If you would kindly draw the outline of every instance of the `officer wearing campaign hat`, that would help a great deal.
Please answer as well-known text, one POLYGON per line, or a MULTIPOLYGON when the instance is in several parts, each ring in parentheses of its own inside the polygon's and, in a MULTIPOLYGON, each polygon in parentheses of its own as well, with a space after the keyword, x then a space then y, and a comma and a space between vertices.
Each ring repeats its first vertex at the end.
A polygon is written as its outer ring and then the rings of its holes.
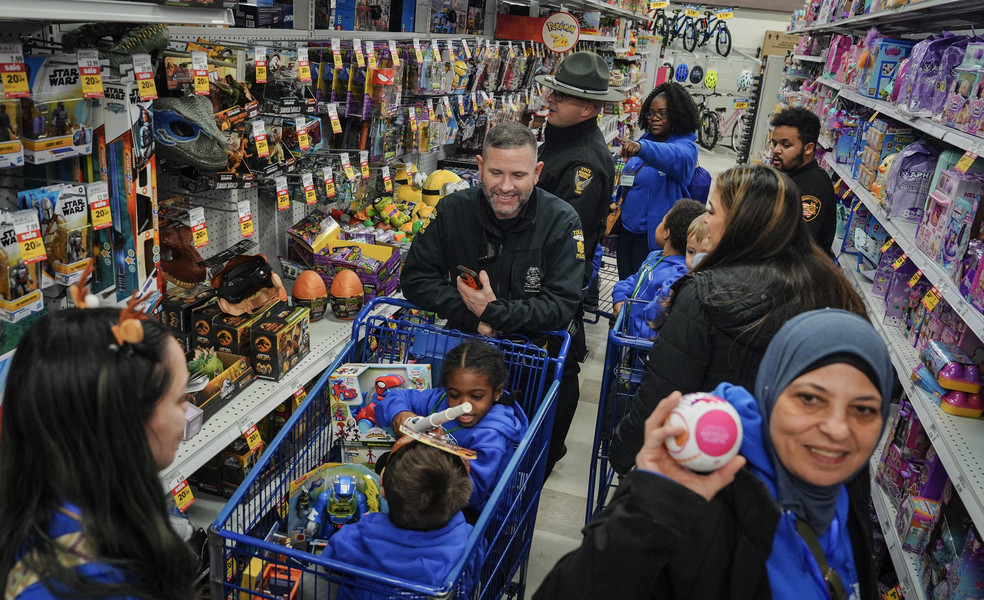
MULTIPOLYGON (((543 142, 537 156, 544 163, 537 186, 569 202, 575 209, 581 221, 585 253, 587 257, 584 284, 586 289, 593 275, 593 257, 602 235, 611 200, 615 169, 614 160, 598 124, 598 117, 606 103, 625 100, 623 94, 609 88, 610 69, 605 60, 595 53, 583 51, 571 54, 558 67, 555 74, 537 76, 536 80, 546 88, 544 98, 549 109, 543 142)), ((577 376, 579 364, 587 355, 583 327, 583 310, 579 310, 572 326, 571 355, 578 360, 567 360, 559 394, 557 411, 548 454, 547 474, 566 451, 564 442, 578 403, 579 391, 577 376)))

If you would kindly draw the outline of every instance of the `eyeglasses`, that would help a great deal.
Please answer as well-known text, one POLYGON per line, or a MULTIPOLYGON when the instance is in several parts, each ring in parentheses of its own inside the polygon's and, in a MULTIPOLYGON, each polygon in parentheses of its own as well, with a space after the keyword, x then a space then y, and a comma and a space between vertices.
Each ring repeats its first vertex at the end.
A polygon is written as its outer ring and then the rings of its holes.
POLYGON ((585 102, 583 99, 575 97, 553 89, 548 87, 546 94, 551 95, 555 103, 562 103, 570 99, 585 102))
POLYGON ((650 110, 644 113, 645 118, 652 120, 666 120, 668 117, 668 111, 662 110, 655 112, 650 110))

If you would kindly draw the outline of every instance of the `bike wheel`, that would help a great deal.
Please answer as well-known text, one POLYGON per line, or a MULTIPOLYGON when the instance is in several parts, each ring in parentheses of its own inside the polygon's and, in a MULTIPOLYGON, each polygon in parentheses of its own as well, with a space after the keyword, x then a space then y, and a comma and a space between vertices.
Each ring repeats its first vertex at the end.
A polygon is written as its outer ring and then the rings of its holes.
POLYGON ((730 146, 735 152, 739 152, 742 142, 742 140, 746 132, 750 130, 750 124, 745 122, 748 115, 742 114, 736 121, 731 130, 731 135, 730 146))
POLYGON ((732 42, 730 32, 726 25, 722 24, 722 25, 717 34, 716 39, 716 49, 719 55, 726 57, 730 53, 732 46, 732 42))
POLYGON ((702 114, 700 120, 700 125, 698 131, 698 141, 701 146, 708 150, 712 150, 718 141, 719 133, 719 126, 716 113, 712 111, 707 111, 702 114))
POLYGON ((692 52, 695 50, 697 43, 695 25, 691 22, 687 24, 683 34, 683 46, 687 51, 692 52))
POLYGON ((654 35, 658 35, 665 39, 667 34, 667 20, 665 14, 659 13, 656 17, 653 24, 653 31, 654 35))
POLYGON ((706 19, 697 19, 694 25, 696 42, 700 46, 706 44, 708 38, 707 23, 706 19))

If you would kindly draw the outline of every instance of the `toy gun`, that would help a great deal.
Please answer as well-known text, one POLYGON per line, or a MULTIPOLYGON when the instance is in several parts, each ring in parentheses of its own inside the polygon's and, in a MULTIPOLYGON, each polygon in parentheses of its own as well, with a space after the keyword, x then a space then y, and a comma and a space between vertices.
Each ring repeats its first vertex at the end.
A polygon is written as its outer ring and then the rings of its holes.
POLYGON ((437 428, 444 424, 472 411, 473 407, 468 401, 456 407, 452 407, 440 412, 425 417, 421 416, 414 417, 407 419, 404 425, 413 431, 421 433, 437 428))

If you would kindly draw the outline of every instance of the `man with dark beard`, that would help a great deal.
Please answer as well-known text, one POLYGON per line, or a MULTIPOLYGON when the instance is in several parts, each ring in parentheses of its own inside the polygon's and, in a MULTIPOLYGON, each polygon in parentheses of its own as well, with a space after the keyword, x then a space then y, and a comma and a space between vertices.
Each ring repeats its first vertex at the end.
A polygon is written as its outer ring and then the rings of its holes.
POLYGON ((820 120, 813 112, 801 107, 790 107, 776 114, 769 124, 774 128, 770 142, 772 166, 786 173, 796 184, 800 192, 803 206, 803 218, 814 240, 826 252, 832 255, 831 247, 836 233, 836 203, 835 194, 830 177, 817 162, 815 153, 820 131, 820 120))

